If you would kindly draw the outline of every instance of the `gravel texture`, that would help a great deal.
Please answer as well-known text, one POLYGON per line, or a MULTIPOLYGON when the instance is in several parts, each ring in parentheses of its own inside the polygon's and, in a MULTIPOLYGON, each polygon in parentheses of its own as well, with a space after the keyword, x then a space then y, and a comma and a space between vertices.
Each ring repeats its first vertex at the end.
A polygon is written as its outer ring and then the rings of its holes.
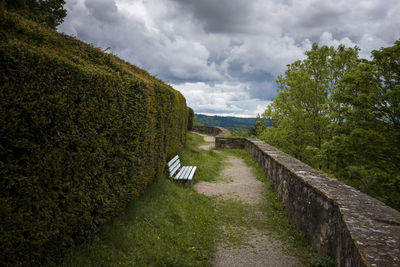
POLYGON ((203 136, 205 141, 209 143, 208 144, 200 146, 199 147, 200 149, 207 150, 212 150, 215 146, 215 138, 214 136, 210 136, 203 134, 195 132, 193 133, 203 136))
POLYGON ((209 196, 219 195, 223 198, 235 198, 245 203, 252 204, 258 204, 262 199, 262 195, 265 189, 265 187, 263 183, 255 178, 250 168, 244 163, 242 159, 234 157, 229 157, 228 160, 229 166, 222 171, 220 175, 220 180, 225 182, 206 182, 202 181, 194 185, 195 190, 209 196))
MULTIPOLYGON (((212 261, 212 266, 227 266, 231 267, 238 266, 264 266, 283 267, 300 266, 300 263, 295 258, 284 251, 284 244, 280 241, 274 238, 272 234, 265 230, 262 231, 252 226, 246 233, 249 239, 248 245, 239 247, 225 246, 222 242, 218 244, 214 259, 212 261)), ((220 179, 216 182, 206 182, 202 181, 195 184, 194 189, 198 192, 210 196, 219 196, 224 199, 233 198, 251 205, 258 205, 263 199, 263 193, 265 189, 265 185, 256 179, 251 169, 246 165, 242 159, 235 157, 229 157, 227 160, 229 164, 220 174, 220 179)), ((261 220, 266 215, 260 212, 257 212, 251 216, 260 216, 261 220)), ((214 141, 213 137, 205 136, 207 142, 214 141)), ((199 148, 208 149, 212 149, 204 145, 199 148)), ((226 232, 227 229, 221 228, 221 231, 226 232)))
POLYGON ((212 261, 212 266, 251 266, 292 267, 301 266, 294 257, 287 254, 283 251, 283 245, 280 241, 275 239, 267 233, 259 231, 254 228, 247 234, 251 235, 249 246, 242 248, 225 248, 221 245, 218 246, 215 257, 212 261))

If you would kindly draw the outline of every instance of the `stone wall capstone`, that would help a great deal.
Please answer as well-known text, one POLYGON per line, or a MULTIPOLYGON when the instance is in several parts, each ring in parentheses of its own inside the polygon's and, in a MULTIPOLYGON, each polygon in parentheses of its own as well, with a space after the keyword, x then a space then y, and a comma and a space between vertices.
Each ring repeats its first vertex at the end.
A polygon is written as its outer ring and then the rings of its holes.
POLYGON ((300 161, 265 143, 254 139, 245 138, 245 147, 263 168, 268 178, 274 186, 284 204, 287 211, 299 229, 304 232, 312 244, 320 253, 331 256, 335 261, 337 266, 400 266, 400 213, 377 200, 353 188, 327 176, 313 169, 300 161))
POLYGON ((329 255, 335 260, 336 266, 344 266, 348 267, 359 266, 384 267, 400 266, 400 213, 381 202, 353 188, 327 176, 313 169, 309 166, 281 151, 263 142, 249 138, 229 138, 216 136, 216 147, 225 148, 243 148, 249 151, 262 168, 278 193, 287 211, 298 228, 305 233, 312 245, 322 254, 329 255))
POLYGON ((207 134, 215 135, 216 137, 216 141, 215 143, 216 147, 220 148, 239 149, 244 149, 244 140, 241 139, 243 138, 231 138, 225 137, 225 135, 230 132, 226 129, 221 127, 211 126, 193 126, 193 131, 196 132, 207 134))
POLYGON ((245 143, 243 138, 233 138, 221 137, 217 136, 216 139, 215 143, 216 147, 220 148, 237 149, 244 149, 245 147, 245 143))
POLYGON ((222 137, 227 133, 229 133, 230 132, 226 129, 221 127, 211 126, 200 126, 194 125, 192 129, 192 131, 206 134, 218 136, 222 137))

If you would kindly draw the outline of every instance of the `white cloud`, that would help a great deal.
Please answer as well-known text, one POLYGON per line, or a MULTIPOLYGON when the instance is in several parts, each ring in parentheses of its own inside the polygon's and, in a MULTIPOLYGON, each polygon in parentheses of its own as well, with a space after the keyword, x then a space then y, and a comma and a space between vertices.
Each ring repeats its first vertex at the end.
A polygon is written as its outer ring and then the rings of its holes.
POLYGON ((320 43, 321 45, 332 46, 336 48, 341 44, 346 46, 349 47, 353 47, 357 45, 351 41, 348 37, 343 38, 340 40, 334 39, 331 32, 323 32, 320 38, 320 43))
POLYGON ((262 113, 270 101, 265 101, 251 98, 243 84, 237 83, 223 83, 211 85, 201 82, 197 83, 187 83, 172 85, 184 94, 186 98, 188 106, 192 107, 195 111, 200 109, 204 114, 229 115, 235 114, 244 117, 253 117, 258 113, 262 113))
POLYGON ((270 98, 276 95, 275 77, 284 72, 287 64, 304 57, 304 52, 310 49, 312 42, 336 46, 343 44, 350 46, 358 45, 361 49, 361 56, 368 57, 371 50, 390 45, 400 37, 400 0, 367 0, 363 1, 349 0, 326 1, 320 0, 257 0, 245 2, 241 0, 184 0, 67 0, 67 17, 58 30, 103 48, 110 47, 113 53, 145 69, 171 84, 182 92, 196 112, 221 114, 254 115, 262 112, 270 98))

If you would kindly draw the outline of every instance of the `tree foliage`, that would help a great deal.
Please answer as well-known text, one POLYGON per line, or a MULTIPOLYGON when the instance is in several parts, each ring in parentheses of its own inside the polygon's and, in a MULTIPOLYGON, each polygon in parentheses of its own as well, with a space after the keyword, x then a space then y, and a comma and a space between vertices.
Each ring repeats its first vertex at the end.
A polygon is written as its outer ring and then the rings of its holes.
POLYGON ((302 61, 297 61, 289 65, 284 75, 279 76, 277 82, 280 90, 277 97, 262 115, 273 122, 273 127, 269 128, 261 134, 261 138, 271 143, 276 145, 285 151, 306 162, 311 164, 315 160, 313 155, 317 156, 322 148, 322 144, 332 136, 332 131, 330 127, 331 121, 334 120, 331 116, 336 108, 332 103, 331 99, 334 92, 338 91, 341 86, 339 82, 345 71, 355 65, 358 59, 358 48, 346 48, 340 45, 337 49, 325 46, 319 47, 315 43, 311 50, 306 52, 307 58, 302 61))
POLYGON ((306 59, 289 64, 284 76, 278 76, 279 93, 270 106, 268 106, 263 116, 273 121, 273 126, 265 129, 258 137, 311 165, 327 172, 396 208, 400 209, 400 112, 399 108, 400 94, 400 40, 394 46, 373 51, 371 61, 358 59, 358 48, 347 48, 340 46, 336 49, 332 47, 313 45, 311 50, 306 53, 306 59))
POLYGON ((64 8, 65 0, 5 0, 8 9, 17 11, 26 17, 33 20, 38 22, 43 23, 54 29, 62 23, 67 14, 64 8))
POLYGON ((338 163, 331 167, 339 176, 350 180, 352 184, 377 197, 394 207, 400 208, 400 81, 400 41, 397 41, 393 47, 383 48, 372 52, 372 61, 363 60, 343 77, 343 89, 334 95, 334 100, 341 108, 341 112, 344 119, 337 127, 335 134, 336 138, 327 144, 326 152, 337 155, 335 161, 338 163))
POLYGON ((247 130, 249 136, 256 137, 262 133, 265 129, 266 127, 265 123, 265 119, 262 119, 260 115, 258 114, 254 122, 254 125, 248 128, 248 132, 247 130))

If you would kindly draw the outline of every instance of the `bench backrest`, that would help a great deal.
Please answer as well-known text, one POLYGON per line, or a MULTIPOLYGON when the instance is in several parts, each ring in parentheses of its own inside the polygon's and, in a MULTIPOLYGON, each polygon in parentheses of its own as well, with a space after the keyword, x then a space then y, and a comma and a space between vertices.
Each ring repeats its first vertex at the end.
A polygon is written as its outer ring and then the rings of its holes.
POLYGON ((181 165, 180 164, 179 156, 177 154, 172 160, 168 162, 169 173, 171 177, 172 176, 179 170, 179 169, 181 165))

